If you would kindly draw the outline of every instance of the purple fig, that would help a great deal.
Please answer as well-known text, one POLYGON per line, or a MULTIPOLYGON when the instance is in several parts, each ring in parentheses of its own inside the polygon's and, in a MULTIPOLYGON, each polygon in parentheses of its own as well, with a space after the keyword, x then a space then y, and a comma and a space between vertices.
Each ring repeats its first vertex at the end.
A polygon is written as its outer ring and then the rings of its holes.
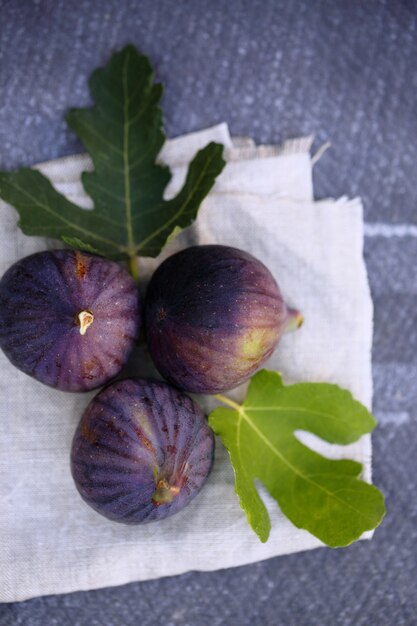
POLYGON ((234 248, 217 245, 206 245, 188 248, 170 257, 161 264, 152 277, 148 289, 145 306, 145 324, 149 350, 159 372, 169 381, 178 387, 190 392, 214 394, 230 389, 247 380, 271 355, 284 331, 302 324, 302 317, 299 312, 286 306, 277 283, 265 265, 249 254, 234 248))
POLYGON ((0 282, 0 346, 11 362, 25 373, 50 386, 67 391, 86 391, 102 385, 117 375, 125 363, 135 343, 139 330, 139 296, 133 280, 124 268, 113 262, 93 255, 71 250, 56 250, 37 253, 18 261, 7 271, 0 282))
POLYGON ((211 469, 214 449, 214 437, 200 408, 192 399, 165 383, 138 379, 127 379, 110 385, 99 393, 89 404, 81 419, 73 440, 71 456, 71 469, 76 486, 83 499, 99 513, 111 520, 128 524, 134 524, 162 519, 181 510, 195 497, 203 485, 211 469))

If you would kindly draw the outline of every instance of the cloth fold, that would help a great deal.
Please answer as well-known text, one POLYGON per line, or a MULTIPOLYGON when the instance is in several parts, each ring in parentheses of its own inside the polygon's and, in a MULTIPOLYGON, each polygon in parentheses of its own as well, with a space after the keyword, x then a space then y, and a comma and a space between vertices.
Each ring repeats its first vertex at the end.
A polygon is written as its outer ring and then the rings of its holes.
MULTIPOLYGON (((106 521, 82 502, 73 485, 69 468, 69 452, 73 433, 83 410, 94 394, 66 394, 47 388, 16 370, 0 352, 1 431, 0 444, 0 601, 17 601, 36 596, 97 588, 198 570, 214 570, 253 562, 274 556, 322 546, 310 533, 295 528, 281 513, 276 503, 262 491, 273 524, 270 539, 263 545, 249 527, 234 490, 234 476, 226 451, 218 441, 213 471, 200 495, 182 512, 161 522, 131 528, 106 521)), ((266 367, 281 371, 285 381, 331 381, 344 386, 369 407, 372 395, 371 368, 372 306, 363 257, 363 222, 361 200, 338 199, 314 202, 310 155, 311 138, 293 140, 280 147, 257 147, 249 138, 232 139, 225 124, 168 141, 159 158, 171 166, 174 174, 166 195, 174 194, 184 178, 187 164, 197 150, 213 140, 225 144, 228 164, 202 206, 196 223, 173 240, 158 259, 140 259, 142 288, 161 259, 184 246, 197 243, 220 243, 243 248, 261 259, 275 276, 289 304, 302 310, 306 323, 297 333, 285 335, 266 367)), ((17 217, 14 209, 0 202, 0 273, 21 257, 42 249, 57 247, 56 242, 26 237, 16 227, 17 217)), ((88 157, 80 154, 37 166, 62 193, 86 207, 92 206, 79 181, 81 171, 92 168, 88 157)), ((363 463, 365 480, 371 477, 371 452, 369 436, 347 447, 333 446, 302 432, 301 439, 328 457, 351 458, 363 463)), ((137 376, 154 372, 149 360, 139 353, 130 366, 137 376)), ((200 398, 207 410, 214 404, 212 398, 200 398)), ((242 399, 245 385, 230 393, 242 399)))

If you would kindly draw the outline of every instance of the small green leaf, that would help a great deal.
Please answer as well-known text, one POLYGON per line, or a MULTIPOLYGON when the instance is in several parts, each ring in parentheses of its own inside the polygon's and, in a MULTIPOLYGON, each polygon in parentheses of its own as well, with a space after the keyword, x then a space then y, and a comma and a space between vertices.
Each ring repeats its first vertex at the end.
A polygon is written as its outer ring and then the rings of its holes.
POLYGON ((364 531, 373 529, 380 523, 385 513, 384 498, 378 489, 360 479, 362 467, 359 463, 348 460, 329 460, 304 445, 295 436, 295 431, 308 431, 330 443, 349 444, 372 431, 376 423, 369 411, 348 392, 335 385, 323 383, 303 383, 284 386, 278 373, 263 370, 252 378, 246 398, 241 406, 223 397, 217 396, 233 408, 217 408, 209 416, 209 424, 221 438, 230 455, 235 474, 236 490, 251 526, 263 542, 268 539, 270 528, 269 515, 256 489, 255 480, 259 479, 278 503, 282 511, 296 526, 307 530, 331 547, 347 546, 360 537, 364 531))
POLYGON ((136 256, 157 256, 171 234, 189 226, 196 217, 201 202, 208 193, 225 164, 222 157, 223 145, 211 143, 197 153, 190 165, 184 186, 174 199, 163 200, 164 191, 171 177, 168 167, 155 162, 165 141, 159 104, 162 93, 162 85, 154 83, 153 71, 147 58, 139 53, 131 44, 118 53, 114 54, 105 68, 96 70, 91 76, 90 87, 95 104, 93 108, 71 110, 67 117, 68 123, 84 144, 93 161, 94 172, 84 172, 82 179, 85 190, 93 200, 94 210, 84 210, 58 193, 41 173, 24 167, 16 172, 0 172, 0 197, 15 207, 20 215, 19 227, 27 234, 83 242, 83 246, 90 246, 101 254, 115 259, 132 258, 136 256))
POLYGON ((167 244, 173 240, 180 234, 182 230, 180 227, 176 226, 167 238, 166 243, 167 244))
POLYGON ((62 239, 64 243, 73 248, 79 250, 93 254, 99 254, 98 250, 89 244, 85 243, 79 239, 74 237, 75 238, 67 237, 63 236, 62 239))

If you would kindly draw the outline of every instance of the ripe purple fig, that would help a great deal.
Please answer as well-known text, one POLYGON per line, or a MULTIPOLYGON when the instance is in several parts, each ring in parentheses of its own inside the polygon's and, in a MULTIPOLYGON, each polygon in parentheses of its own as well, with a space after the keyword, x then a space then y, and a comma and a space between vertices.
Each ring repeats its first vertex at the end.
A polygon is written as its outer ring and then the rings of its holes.
POLYGON ((155 272, 149 284, 145 306, 145 324, 149 350, 157 368, 166 379, 178 387, 190 392, 214 394, 230 389, 247 380, 271 355, 284 331, 300 326, 303 318, 299 312, 286 306, 277 283, 268 269, 258 260, 246 252, 234 248, 218 245, 206 245, 187 248, 164 261, 155 272))
POLYGON ((0 282, 0 346, 11 362, 19 369, 43 383, 64 391, 86 391, 102 385, 117 375, 125 363, 135 343, 139 330, 139 296, 133 280, 127 272, 118 264, 100 257, 72 250, 56 250, 36 253, 17 262, 7 271, 0 282))
POLYGON ((138 379, 127 379, 110 385, 99 393, 89 404, 81 419, 73 440, 71 456, 71 469, 76 486, 83 499, 99 513, 111 520, 128 524, 134 524, 162 519, 181 510, 195 497, 203 485, 211 469, 214 449, 214 437, 200 408, 192 399, 165 383, 138 379))

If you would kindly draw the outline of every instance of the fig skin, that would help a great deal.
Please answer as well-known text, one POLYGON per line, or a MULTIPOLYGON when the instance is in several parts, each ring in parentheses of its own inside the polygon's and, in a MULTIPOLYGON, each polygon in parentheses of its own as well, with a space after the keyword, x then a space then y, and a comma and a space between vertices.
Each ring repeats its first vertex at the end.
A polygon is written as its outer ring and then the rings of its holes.
POLYGON ((80 392, 96 388, 106 383, 117 375, 127 360, 138 336, 140 322, 139 295, 133 280, 126 270, 116 263, 94 255, 72 250, 54 250, 33 254, 15 263, 4 275, 0 283, 0 346, 8 358, 17 368, 45 384, 64 391, 80 392))
POLYGON ((184 508, 200 491, 212 467, 214 451, 214 436, 199 406, 189 397, 165 383, 141 379, 128 379, 113 383, 99 393, 89 404, 82 417, 73 439, 71 455, 71 471, 78 491, 87 504, 110 520, 127 524, 136 524, 159 520, 174 514, 184 508))
POLYGON ((195 393, 216 394, 233 388, 247 380, 271 355, 284 331, 297 327, 303 322, 299 312, 286 306, 277 283, 265 265, 251 255, 238 249, 219 245, 202 245, 188 248, 171 256, 160 265, 151 279, 146 296, 144 318, 149 351, 157 368, 164 378, 181 389, 195 393))

